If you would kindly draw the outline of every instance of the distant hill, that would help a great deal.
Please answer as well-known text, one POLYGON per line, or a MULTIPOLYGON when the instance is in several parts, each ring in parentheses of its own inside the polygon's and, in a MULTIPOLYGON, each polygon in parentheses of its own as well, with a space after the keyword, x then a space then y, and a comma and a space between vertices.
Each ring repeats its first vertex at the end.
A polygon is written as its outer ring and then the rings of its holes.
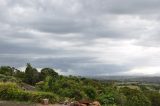
POLYGON ((139 77, 135 78, 131 78, 127 80, 134 81, 144 82, 153 83, 159 83, 160 85, 160 77, 139 77))
POLYGON ((123 81, 135 81, 142 82, 155 83, 159 83, 160 85, 160 76, 96 76, 92 77, 90 76, 89 78, 100 80, 108 80, 123 81))

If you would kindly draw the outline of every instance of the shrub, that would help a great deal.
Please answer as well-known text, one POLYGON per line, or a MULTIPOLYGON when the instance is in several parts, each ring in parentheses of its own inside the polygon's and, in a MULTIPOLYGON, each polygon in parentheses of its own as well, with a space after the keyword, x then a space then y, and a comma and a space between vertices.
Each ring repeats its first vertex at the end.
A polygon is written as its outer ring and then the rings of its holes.
POLYGON ((1 74, 0 75, 0 82, 19 82, 21 81, 12 76, 8 76, 1 74))
POLYGON ((151 102, 151 106, 160 106, 160 93, 153 91, 148 91, 144 93, 146 94, 145 95, 149 98, 151 102))
POLYGON ((11 100, 24 101, 39 102, 40 102, 43 100, 41 99, 48 98, 51 103, 54 103, 58 101, 58 99, 57 95, 56 95, 52 93, 43 92, 29 91, 25 91, 19 88, 16 83, 0 83, 0 99, 7 100, 11 100))
POLYGON ((59 94, 59 95, 63 97, 74 98, 75 100, 79 100, 87 98, 86 94, 82 91, 74 89, 60 89, 59 94))
POLYGON ((84 92, 86 93, 89 98, 94 100, 95 99, 97 94, 96 93, 96 89, 91 86, 87 86, 85 87, 84 88, 84 92))
POLYGON ((2 74, 8 76, 12 76, 14 72, 13 68, 9 66, 1 66, 0 69, 0 74, 2 74))
POLYGON ((151 101, 140 91, 135 89, 131 89, 126 87, 122 88, 120 90, 127 98, 127 104, 126 102, 127 106, 151 106, 151 101))
POLYGON ((102 105, 106 105, 109 106, 107 105, 112 106, 116 105, 119 106, 125 106, 126 102, 126 96, 121 93, 116 89, 111 87, 106 87, 106 88, 103 92, 98 95, 97 99, 102 105))
POLYGON ((99 94, 98 101, 101 101, 99 102, 103 105, 115 104, 115 99, 113 95, 111 94, 101 94, 100 96, 99 94))

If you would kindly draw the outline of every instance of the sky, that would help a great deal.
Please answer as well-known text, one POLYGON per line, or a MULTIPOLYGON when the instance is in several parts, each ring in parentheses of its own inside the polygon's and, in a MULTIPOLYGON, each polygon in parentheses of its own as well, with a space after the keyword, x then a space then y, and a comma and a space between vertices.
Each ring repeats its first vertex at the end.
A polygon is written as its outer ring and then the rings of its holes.
POLYGON ((23 70, 28 62, 38 69, 45 67, 51 67, 61 74, 66 75, 95 76, 108 75, 147 75, 160 76, 160 28, 159 30, 160 22, 160 0, 0 0, 0 65, 9 65, 23 70))

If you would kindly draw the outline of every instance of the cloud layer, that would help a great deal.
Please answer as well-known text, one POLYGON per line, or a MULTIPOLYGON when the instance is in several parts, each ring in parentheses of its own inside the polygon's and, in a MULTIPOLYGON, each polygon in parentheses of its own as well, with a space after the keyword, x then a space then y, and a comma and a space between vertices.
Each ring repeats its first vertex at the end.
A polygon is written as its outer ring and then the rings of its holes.
POLYGON ((23 67, 28 62, 29 62, 38 68, 45 67, 55 67, 61 74, 70 75, 68 74, 79 75, 143 75, 160 75, 160 42, 159 44, 160 36, 159 28, 160 24, 160 0, 117 0, 103 0, 105 1, 97 0, 37 0, 0 0, 0 65, 10 65, 19 68, 23 67))

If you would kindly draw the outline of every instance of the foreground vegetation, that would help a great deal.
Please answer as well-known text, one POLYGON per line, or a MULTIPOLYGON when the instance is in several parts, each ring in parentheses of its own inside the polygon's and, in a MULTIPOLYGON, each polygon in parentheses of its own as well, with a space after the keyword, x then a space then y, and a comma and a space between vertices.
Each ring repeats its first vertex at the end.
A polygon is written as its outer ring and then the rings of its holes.
POLYGON ((34 102, 41 102, 43 98, 48 98, 50 101, 52 103, 68 101, 75 101, 86 100, 91 101, 95 100, 99 101, 102 105, 109 106, 160 106, 160 92, 159 94, 160 86, 138 84, 126 85, 118 85, 117 82, 113 81, 102 81, 85 78, 81 77, 67 76, 58 75, 53 69, 49 68, 44 68, 39 72, 29 64, 27 64, 26 70, 23 72, 19 70, 12 67, 6 66, 1 66, 0 69, 0 99, 5 100, 27 101, 34 102), (36 89, 34 90, 25 88, 24 84, 30 85, 36 89))
POLYGON ((11 82, 5 83, 1 82, 0 85, 0 98, 4 100, 10 100, 25 101, 23 100, 27 101, 36 102, 41 102, 42 99, 46 98, 50 99, 50 102, 53 103, 57 102, 57 98, 56 98, 57 96, 52 93, 42 92, 41 92, 25 91, 18 87, 19 86, 15 83, 9 83, 11 82))

